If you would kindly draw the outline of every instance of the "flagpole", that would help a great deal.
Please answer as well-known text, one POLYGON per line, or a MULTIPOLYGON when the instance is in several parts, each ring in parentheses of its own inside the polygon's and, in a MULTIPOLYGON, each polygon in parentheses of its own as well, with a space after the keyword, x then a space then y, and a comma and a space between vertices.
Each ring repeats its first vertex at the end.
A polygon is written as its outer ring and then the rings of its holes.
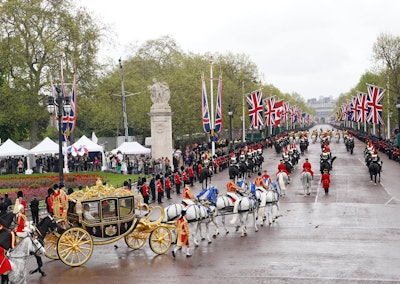
POLYGON ((244 143, 246 142, 245 131, 245 98, 244 85, 244 81, 242 81, 242 112, 242 142, 244 143))
POLYGON ((213 57, 211 54, 210 59, 210 89, 211 109, 210 117, 211 125, 211 139, 212 153, 212 157, 214 157, 215 153, 215 120, 214 113, 213 94, 213 68, 212 70, 213 64, 213 57))
MULTIPOLYGON (((67 96, 65 89, 64 79, 63 74, 63 67, 62 62, 63 58, 63 54, 61 52, 60 59, 60 73, 62 89, 62 97, 67 96)), ((63 166, 63 170, 62 168, 63 173, 69 173, 68 162, 68 154, 66 150, 65 151, 65 153, 63 153, 63 162, 62 160, 63 166)), ((62 143, 63 148, 66 149, 68 146, 68 142, 67 137, 63 133, 64 141, 62 143)), ((64 182, 64 178, 60 179, 60 183, 63 182, 64 182)), ((68 119, 67 130, 69 127, 69 121, 68 119)), ((64 115, 63 114, 62 120, 64 119, 64 115)), ((65 111, 61 112, 64 113, 64 112, 65 111)), ((69 114, 70 113, 66 114, 69 115, 69 114)), ((61 157, 58 158, 61 159, 61 157)))
POLYGON ((387 75, 387 97, 388 107, 387 111, 388 109, 387 118, 387 138, 389 141, 391 137, 390 136, 391 132, 390 127, 390 102, 389 97, 390 99, 389 90, 389 75, 387 75))

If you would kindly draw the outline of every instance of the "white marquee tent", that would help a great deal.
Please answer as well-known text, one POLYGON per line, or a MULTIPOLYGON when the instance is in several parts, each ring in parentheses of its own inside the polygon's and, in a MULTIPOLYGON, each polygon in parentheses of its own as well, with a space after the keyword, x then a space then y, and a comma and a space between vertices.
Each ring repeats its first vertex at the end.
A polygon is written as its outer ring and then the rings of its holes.
POLYGON ((7 140, 7 141, 3 143, 0 147, 0 157, 15 156, 24 156, 28 154, 28 149, 26 149, 17 144, 10 139, 7 140))
POLYGON ((151 150, 150 149, 143 146, 137 142, 123 142, 120 146, 112 151, 114 154, 118 152, 119 151, 123 154, 146 154, 150 154, 151 152, 151 150))
POLYGON ((59 147, 58 143, 54 142, 54 141, 47 137, 45 139, 33 148, 29 150, 29 154, 33 154, 37 155, 42 154, 58 154, 59 152, 59 147))
POLYGON ((78 148, 83 147, 88 148, 86 149, 90 152, 103 152, 103 147, 95 143, 84 135, 71 146, 73 146, 78 149, 78 148))

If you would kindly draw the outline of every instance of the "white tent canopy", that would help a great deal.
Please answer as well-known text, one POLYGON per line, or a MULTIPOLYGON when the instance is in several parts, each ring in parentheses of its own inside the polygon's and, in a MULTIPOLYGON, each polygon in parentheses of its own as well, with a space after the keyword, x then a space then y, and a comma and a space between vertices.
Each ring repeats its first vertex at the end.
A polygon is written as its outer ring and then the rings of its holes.
POLYGON ((112 151, 114 154, 118 152, 119 151, 123 154, 150 154, 151 152, 151 150, 150 149, 143 146, 137 142, 123 142, 120 146, 112 151))
POLYGON ((28 149, 26 149, 20 146, 14 142, 10 139, 7 140, 7 141, 3 143, 0 147, 0 157, 13 156, 24 156, 28 154, 28 149))
POLYGON ((33 148, 29 150, 29 154, 58 154, 59 152, 59 145, 48 137, 45 138, 45 139, 36 146, 33 148))
POLYGON ((83 135, 79 140, 75 142, 72 146, 76 147, 74 148, 86 147, 89 152, 103 152, 103 147, 95 143, 90 139, 83 135))

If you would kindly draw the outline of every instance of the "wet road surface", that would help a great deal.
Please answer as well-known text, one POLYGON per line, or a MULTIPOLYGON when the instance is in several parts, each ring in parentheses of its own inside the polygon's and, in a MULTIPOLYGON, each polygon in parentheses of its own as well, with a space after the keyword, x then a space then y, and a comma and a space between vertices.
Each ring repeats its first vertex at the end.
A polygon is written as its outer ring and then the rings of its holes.
MULTIPOLYGON (((280 218, 271 226, 265 225, 255 232, 252 225, 252 218, 249 218, 248 235, 243 238, 232 226, 228 235, 220 228, 221 234, 209 244, 203 240, 198 247, 192 247, 193 256, 189 258, 179 251, 175 260, 171 254, 171 248, 166 255, 155 255, 147 244, 141 249, 135 251, 127 247, 123 240, 117 241, 118 250, 113 245, 95 246, 91 258, 81 267, 70 268, 60 261, 44 258, 44 270, 48 276, 42 277, 38 274, 28 276, 28 283, 186 283, 190 282, 195 283, 400 283, 400 168, 400 164, 387 159, 384 155, 380 154, 383 164, 381 184, 375 185, 369 181, 368 170, 364 163, 363 152, 365 145, 357 139, 353 155, 347 152, 342 139, 339 143, 331 142, 330 148, 333 156, 337 156, 331 174, 331 187, 329 195, 325 196, 320 184, 319 157, 321 150, 320 143, 310 144, 308 152, 301 159, 291 178, 291 182, 287 187, 287 196, 280 200, 280 218), (304 196, 299 176, 305 156, 309 158, 315 172, 311 196, 304 196)), ((280 158, 273 149, 266 149, 264 153, 265 162, 263 166, 271 175, 275 174, 280 158)), ((229 173, 225 172, 214 175, 212 184, 217 186, 221 192, 225 192, 229 173)), ((201 186, 197 183, 193 189, 195 195, 200 192, 201 186)), ((35 259, 30 259, 29 270, 35 266, 35 259)), ((174 193, 172 202, 180 202, 180 198, 174 193)), ((210 224, 210 229, 214 231, 214 226, 210 224)), ((169 204, 164 200, 164 207, 169 204)))

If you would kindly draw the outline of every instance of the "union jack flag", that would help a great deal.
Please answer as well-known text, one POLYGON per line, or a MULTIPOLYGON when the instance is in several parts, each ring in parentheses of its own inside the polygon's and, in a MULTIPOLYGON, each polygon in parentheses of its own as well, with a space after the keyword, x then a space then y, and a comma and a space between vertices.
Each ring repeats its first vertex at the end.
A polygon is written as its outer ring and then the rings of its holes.
POLYGON ((223 119, 222 112, 222 79, 220 76, 218 82, 217 101, 216 111, 215 126, 215 133, 217 133, 221 132, 223 119))
POLYGON ((202 79, 202 88, 201 86, 202 92, 202 118, 203 128, 205 133, 210 133, 211 131, 210 120, 208 103, 206 89, 205 79, 203 77, 202 79))
POLYGON ((285 102, 283 105, 283 111, 282 115, 283 121, 284 123, 288 122, 289 118, 290 110, 290 104, 289 102, 285 102))
POLYGON ((359 112, 358 101, 357 96, 356 96, 351 99, 350 104, 351 113, 350 118, 351 121, 357 122, 359 118, 359 112))
POLYGON ((274 121, 274 126, 279 126, 280 124, 281 119, 283 111, 283 100, 278 100, 280 101, 276 101, 274 105, 275 112, 274 121))
POLYGON ((368 95, 367 104, 369 111, 367 119, 367 123, 368 122, 375 124, 381 124, 383 125, 384 123, 382 119, 382 105, 380 102, 382 99, 384 95, 385 90, 373 85, 367 84, 368 95))
POLYGON ((296 106, 292 106, 291 111, 290 117, 291 119, 291 123, 296 123, 297 121, 297 115, 298 111, 296 106))
POLYGON ((246 97, 246 99, 248 107, 250 122, 250 128, 258 128, 258 127, 263 125, 263 116, 262 118, 263 113, 262 96, 262 92, 261 90, 257 90, 246 97))
MULTIPOLYGON (((76 124, 76 90, 77 84, 76 79, 76 75, 74 75, 74 79, 72 88, 71 97, 70 103, 71 109, 69 113, 63 111, 63 122, 62 126, 64 141, 69 141, 71 133, 74 131, 76 124)), ((64 96, 65 88, 63 86, 62 90, 64 96)), ((63 83, 62 81, 62 85, 64 85, 63 83)))
POLYGON ((358 122, 365 123, 367 119, 368 112, 367 99, 367 95, 366 93, 358 92, 357 96, 357 100, 358 108, 360 112, 357 123, 358 122))
POLYGON ((265 125, 268 126, 272 126, 274 125, 275 111, 275 98, 273 97, 269 97, 271 98, 267 98, 265 106, 265 120, 266 118, 265 125))

